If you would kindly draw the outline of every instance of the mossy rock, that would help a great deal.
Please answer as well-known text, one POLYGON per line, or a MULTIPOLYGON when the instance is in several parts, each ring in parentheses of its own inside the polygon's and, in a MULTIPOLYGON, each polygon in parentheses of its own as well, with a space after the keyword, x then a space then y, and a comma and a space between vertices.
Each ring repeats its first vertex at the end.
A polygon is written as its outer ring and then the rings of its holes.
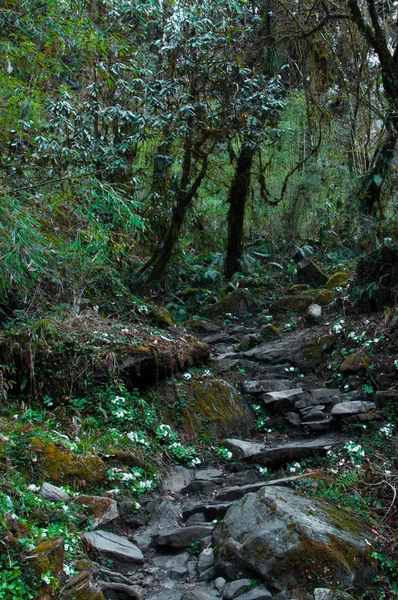
POLYGON ((203 291, 199 288, 194 288, 190 287, 192 288, 187 288, 177 293, 177 297, 187 300, 196 296, 202 292, 203 291))
POLYGON ((193 318, 186 321, 184 325, 187 329, 192 331, 196 333, 209 334, 219 331, 219 327, 212 322, 200 319, 193 318))
POLYGON ((299 297, 305 297, 311 299, 311 304, 316 303, 322 306, 328 304, 333 301, 334 295, 331 290, 320 288, 321 289, 308 290, 301 293, 299 297))
POLYGON ((82 487, 103 483, 106 479, 107 473, 107 469, 103 460, 99 457, 94 455, 88 456, 79 456, 73 453, 59 443, 43 438, 37 437, 33 437, 31 441, 32 450, 36 453, 44 476, 56 483, 70 482, 82 487))
POLYGON ((60 600, 106 600, 100 589, 93 583, 92 575, 88 572, 84 571, 75 576, 68 581, 63 588, 60 600))
POLYGON ((304 313, 313 302, 313 298, 299 295, 297 296, 283 296, 274 302, 271 307, 271 311, 275 314, 284 314, 288 312, 295 313, 304 313))
POLYGON ((309 286, 308 284, 295 284, 288 289, 287 292, 288 295, 295 295, 299 294, 304 291, 308 290, 309 286))
POLYGON ((304 597, 319 580, 320 575, 325 587, 342 588, 352 587, 362 593, 377 574, 375 562, 371 557, 372 549, 365 539, 371 539, 371 532, 368 525, 360 521, 355 515, 336 508, 326 501, 310 498, 286 488, 272 486, 263 488, 256 494, 250 493, 232 506, 213 534, 216 563, 216 568, 225 574, 232 568, 250 569, 268 585, 280 590, 288 590, 296 598, 304 597))
POLYGON ((207 433, 220 438, 235 435, 247 435, 254 424, 254 417, 244 398, 233 386, 222 380, 215 380, 184 382, 174 386, 162 386, 158 391, 158 395, 161 399, 159 410, 163 414, 165 421, 173 427, 182 428, 185 434, 192 439, 196 439, 202 433, 207 433))
POLYGON ((165 308, 151 303, 146 305, 149 310, 148 314, 152 321, 158 325, 158 326, 167 328, 169 327, 173 327, 174 323, 170 312, 165 308))
POLYGON ((203 316, 211 319, 217 322, 224 320, 225 315, 242 316, 258 312, 258 308, 256 303, 251 294, 246 289, 238 289, 223 298, 214 304, 206 308, 202 313, 203 316))
POLYGON ((340 372, 344 375, 356 374, 366 372, 369 366, 370 360, 369 356, 361 353, 353 353, 346 357, 342 364, 340 368, 340 372))
POLYGON ((281 331, 277 327, 270 323, 265 325, 261 327, 259 332, 261 337, 262 338, 266 340, 269 339, 274 339, 280 336, 281 335, 281 331))
MULTIPOLYGON (((61 536, 41 541, 32 552, 30 556, 36 575, 39 579, 46 574, 58 580, 62 577, 63 571, 65 553, 64 540, 61 536)), ((37 600, 42 599, 53 599, 58 598, 58 591, 52 582, 47 585, 44 581, 37 600)))
POLYGON ((326 273, 322 270, 320 266, 312 260, 308 258, 301 260, 297 265, 297 282, 307 284, 314 288, 317 288, 325 285, 329 278, 326 273))
POLYGON ((337 272, 329 278, 325 286, 328 290, 332 290, 337 287, 346 287, 353 273, 349 272, 337 272))
POLYGON ((297 363, 299 367, 306 370, 313 370, 321 365, 326 359, 336 342, 336 334, 329 334, 315 339, 302 345, 298 350, 297 355, 297 363))

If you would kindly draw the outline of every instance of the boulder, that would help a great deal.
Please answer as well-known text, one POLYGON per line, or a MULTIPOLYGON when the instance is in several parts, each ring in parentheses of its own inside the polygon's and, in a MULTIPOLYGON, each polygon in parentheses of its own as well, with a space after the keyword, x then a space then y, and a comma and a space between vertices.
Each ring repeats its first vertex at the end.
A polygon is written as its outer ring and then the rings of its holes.
POLYGON ((334 416, 339 416, 354 415, 363 413, 367 413, 375 408, 375 404, 373 402, 361 401, 353 401, 349 402, 344 402, 337 404, 332 408, 331 413, 334 416))
POLYGON ((239 579, 226 584, 223 590, 223 600, 232 600, 238 597, 247 592, 251 589, 251 584, 250 579, 239 579))
POLYGON ((177 420, 186 435, 193 439, 204 430, 219 438, 240 433, 244 435, 248 434, 255 421, 254 415, 244 397, 230 384, 220 379, 204 379, 188 382, 182 382, 173 386, 163 386, 158 389, 158 394, 162 399, 160 409, 166 422, 173 426, 177 420))
POLYGON ((260 336, 264 339, 272 339, 280 337, 281 333, 281 331, 271 323, 267 323, 260 328, 259 332, 260 336))
POLYGON ((323 286, 327 283, 329 278, 323 270, 312 260, 308 258, 305 258, 297 264, 297 279, 298 283, 303 283, 308 284, 312 287, 316 288, 317 287, 323 286))
POLYGON ((235 568, 248 569, 256 574, 268 584, 279 590, 295 590, 295 595, 311 591, 318 575, 322 573, 323 579, 332 587, 343 588, 350 587, 361 593, 375 577, 375 568, 371 558, 372 550, 368 540, 373 538, 367 525, 363 524, 353 515, 336 508, 327 502, 305 497, 290 489, 279 487, 264 487, 259 492, 247 495, 231 507, 214 532, 214 547, 218 571, 225 573, 235 568))
POLYGON ((61 537, 55 537, 40 542, 31 553, 29 558, 32 560, 35 571, 39 579, 45 574, 49 574, 58 579, 62 576, 64 563, 65 549, 64 539, 61 537))
POLYGON ((62 590, 60 600, 75 600, 81 598, 85 600, 106 600, 102 592, 94 583, 91 573, 84 571, 67 581, 62 590))
POLYGON ((249 313, 254 313, 258 311, 257 305, 252 296, 246 289, 238 289, 231 293, 214 304, 206 308, 203 312, 203 316, 218 321, 223 321, 226 315, 240 316, 242 317, 249 313))
POLYGON ((334 296, 332 291, 324 288, 319 288, 321 289, 309 290, 305 291, 300 294, 300 297, 310 298, 313 302, 323 306, 329 304, 333 300, 334 296))
POLYGON ((160 532, 155 536, 153 540, 156 547, 161 548, 169 547, 177 549, 187 548, 194 542, 199 541, 210 534, 214 528, 214 525, 210 524, 201 524, 192 526, 169 529, 160 532))
POLYGON ((365 372, 368 368, 370 360, 368 356, 361 353, 352 353, 351 355, 347 356, 341 365, 340 372, 344 375, 357 374, 363 372, 365 372))
POLYGON ((73 499, 71 505, 77 505, 86 515, 92 519, 92 528, 95 529, 110 522, 118 517, 119 515, 116 501, 111 498, 96 496, 81 495, 73 499))
POLYGON ((67 448, 61 444, 44 437, 34 436, 31 441, 32 454, 35 454, 44 473, 54 481, 59 482, 78 482, 81 487, 92 484, 96 484, 104 482, 107 476, 107 468, 103 460, 99 457, 94 455, 88 456, 79 456, 75 455, 67 448))

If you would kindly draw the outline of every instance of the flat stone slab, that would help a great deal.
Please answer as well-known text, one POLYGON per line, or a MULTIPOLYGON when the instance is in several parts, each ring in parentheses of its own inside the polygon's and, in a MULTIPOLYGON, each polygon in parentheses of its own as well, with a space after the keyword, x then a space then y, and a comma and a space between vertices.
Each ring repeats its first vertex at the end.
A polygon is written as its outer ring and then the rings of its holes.
POLYGON ((312 476, 312 472, 280 479, 265 481, 254 484, 243 486, 235 486, 222 489, 216 495, 216 500, 226 505, 229 503, 230 507, 233 503, 233 502, 240 499, 248 493, 257 492, 264 487, 271 486, 289 486, 293 483, 304 478, 312 476))
POLYGON ((372 402, 360 401, 352 401, 348 402, 343 402, 336 405, 331 409, 331 414, 335 416, 354 415, 368 412, 374 409, 376 405, 372 402))
POLYGON ((231 502, 221 503, 199 503, 186 507, 182 514, 184 520, 186 520, 193 515, 198 514, 203 514, 208 521, 211 521, 217 518, 222 518, 230 507, 232 503, 231 502))
POLYGON ((262 402, 266 405, 287 401, 289 401, 293 403, 295 399, 301 399, 303 392, 303 388, 296 388, 294 389, 289 389, 285 390, 266 393, 261 396, 262 402))
POLYGON ((233 439, 226 439, 224 445, 231 450, 235 457, 251 463, 256 463, 268 466, 279 466, 289 462, 296 461, 315 454, 321 454, 326 451, 337 445, 343 445, 348 439, 347 435, 341 433, 329 434, 308 440, 307 438, 294 440, 285 444, 281 444, 274 447, 268 447, 259 443, 233 439))
POLYGON ((223 590, 223 598, 226 600, 232 600, 240 596, 244 593, 248 592, 251 588, 251 584, 250 579, 241 579, 230 582, 226 584, 223 590))
POLYGON ((258 587, 253 589, 246 594, 239 596, 239 600, 270 600, 272 599, 272 595, 266 588, 262 588, 258 587))
POLYGON ((194 477, 194 471, 181 466, 174 466, 170 471, 168 477, 164 480, 163 485, 163 490, 171 492, 180 492, 184 488, 191 482, 194 477))
POLYGON ((111 557, 128 562, 143 563, 144 561, 144 557, 140 549, 126 538, 103 530, 98 530, 96 531, 83 534, 83 539, 90 545, 95 548, 98 552, 102 552, 111 557))
POLYGON ((261 380, 246 381, 242 382, 242 388, 244 393, 255 394, 260 394, 270 392, 280 392, 278 391, 288 390, 292 388, 292 383, 290 380, 282 379, 265 379, 261 380))
POLYGON ((185 548, 189 547, 194 542, 199 541, 205 537, 210 536, 214 528, 213 524, 201 524, 165 530, 158 533, 153 539, 155 546, 160 547, 185 548))

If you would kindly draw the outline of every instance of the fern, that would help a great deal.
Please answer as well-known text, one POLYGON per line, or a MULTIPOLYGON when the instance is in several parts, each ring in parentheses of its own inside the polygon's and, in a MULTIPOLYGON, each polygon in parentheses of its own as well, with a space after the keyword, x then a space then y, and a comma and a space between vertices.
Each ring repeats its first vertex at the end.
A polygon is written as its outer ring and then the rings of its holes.
POLYGON ((359 479, 359 475, 357 471, 351 471, 340 474, 342 475, 337 476, 334 482, 334 485, 337 491, 342 492, 355 487, 358 483, 359 479))

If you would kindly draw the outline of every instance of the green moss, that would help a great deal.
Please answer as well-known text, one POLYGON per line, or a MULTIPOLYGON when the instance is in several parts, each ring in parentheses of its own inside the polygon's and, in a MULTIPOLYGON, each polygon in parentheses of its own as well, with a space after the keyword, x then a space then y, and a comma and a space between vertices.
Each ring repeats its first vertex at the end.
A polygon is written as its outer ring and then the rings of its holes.
POLYGON ((304 359, 314 366, 319 364, 325 359, 327 351, 328 353, 334 345, 336 341, 336 337, 335 334, 330 334, 318 339, 313 340, 307 344, 303 346, 302 351, 302 355, 304 359))
POLYGON ((311 290, 305 291, 300 294, 300 297, 305 297, 312 300, 310 304, 315 303, 322 305, 327 305, 333 300, 334 296, 331 290, 320 288, 322 289, 311 290))
POLYGON ((162 327, 170 327, 174 326, 174 322, 170 313, 166 308, 158 306, 154 304, 148 304, 149 312, 149 317, 158 325, 162 327))
POLYGON ((352 273, 350 272, 336 272, 335 274, 330 277, 325 286, 327 289, 332 290, 337 287, 346 287, 351 277, 352 273))
POLYGON ((300 295, 298 296, 283 296, 274 302, 271 307, 271 312, 279 314, 285 314, 286 312, 303 313, 313 302, 312 298, 300 295))
POLYGON ((222 380, 212 380, 208 381, 197 381, 186 383, 173 387, 162 387, 158 392, 161 402, 159 409, 163 415, 166 422, 173 426, 180 426, 186 435, 193 439, 208 432, 218 437, 224 437, 234 430, 237 434, 249 429, 252 417, 244 400, 236 390, 222 380))
POLYGON ((206 308, 203 312, 203 316, 210 318, 214 320, 218 318, 222 320, 226 314, 238 315, 243 316, 247 313, 252 313, 257 310, 257 306, 251 294, 246 290, 242 289, 238 289, 226 296, 216 303, 206 308))
POLYGON ((297 294, 302 292, 306 290, 308 290, 309 287, 308 284, 303 283, 305 284, 296 284, 290 287, 287 292, 289 293, 287 294, 297 294))
POLYGON ((266 339, 270 339, 274 338, 279 337, 281 333, 280 329, 279 329, 272 324, 270 322, 269 324, 263 325, 260 330, 260 334, 262 338, 266 339))
POLYGON ((64 447, 52 441, 43 438, 33 437, 31 441, 32 450, 37 454, 41 461, 41 466, 43 473, 55 483, 78 481, 79 486, 103 482, 106 478, 106 467, 102 459, 96 456, 86 456, 86 457, 75 455, 64 447))
POLYGON ((39 578, 46 573, 50 573, 53 577, 58 577, 62 574, 64 561, 64 540, 60 537, 45 540, 39 543, 36 548, 32 551, 31 555, 36 573, 39 578))
POLYGON ((362 372, 364 372, 368 369, 370 360, 369 356, 359 353, 354 353, 344 359, 339 371, 343 374, 356 374, 362 372))

